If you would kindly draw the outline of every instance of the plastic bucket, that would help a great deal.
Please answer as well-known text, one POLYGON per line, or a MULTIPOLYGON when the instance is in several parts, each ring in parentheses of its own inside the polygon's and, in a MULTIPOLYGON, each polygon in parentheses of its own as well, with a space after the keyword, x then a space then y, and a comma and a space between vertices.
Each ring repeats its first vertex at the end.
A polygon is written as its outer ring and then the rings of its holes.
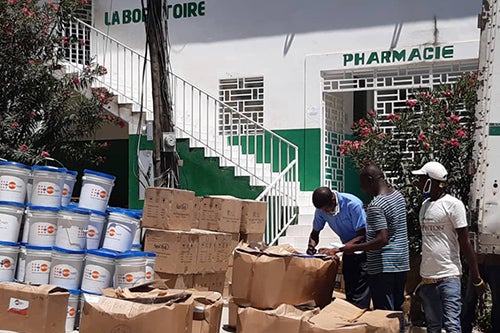
POLYGON ((27 191, 27 186, 30 173, 30 167, 21 163, 5 161, 0 161, 0 201, 16 202, 24 205, 27 191))
POLYGON ((131 287, 145 282, 146 260, 146 254, 143 252, 130 251, 125 253, 119 254, 116 258, 114 279, 113 282, 113 287, 116 288, 120 287, 122 288, 131 287))
POLYGON ((82 185, 79 203, 79 207, 98 211, 105 212, 107 207, 111 191, 114 185, 115 176, 90 170, 85 169, 82 178, 82 185))
POLYGON ((132 244, 131 251, 142 251, 142 245, 140 244, 132 244))
POLYGON ((78 173, 79 172, 75 171, 68 170, 65 175, 62 193, 61 202, 61 207, 65 207, 70 203, 75 183, 76 183, 78 173))
POLYGON ((145 277, 145 282, 149 282, 154 280, 154 273, 155 273, 154 269, 156 260, 156 253, 152 252, 144 252, 146 255, 145 277))
POLYGON ((98 249, 100 246, 103 234, 103 231, 105 231, 105 227, 107 214, 97 211, 91 211, 88 227, 87 236, 87 243, 86 245, 87 249, 98 249))
POLYGON ((26 225, 29 226, 28 239, 26 240, 30 245, 46 247, 52 247, 55 243, 57 227, 58 208, 48 207, 40 207, 28 206, 26 222, 26 225))
POLYGON ((25 283, 38 284, 48 284, 51 265, 51 247, 41 247, 29 245, 26 245, 26 261, 24 281, 25 283))
POLYGON ((72 207, 67 207, 59 211, 57 222, 57 230, 55 242, 55 246, 58 247, 70 250, 81 251, 86 249, 87 231, 90 215, 90 211, 72 207))
POLYGON ((15 281, 15 273, 18 260, 19 248, 19 244, 14 242, 0 242, 0 282, 10 281, 8 282, 15 281))
POLYGON ((113 285, 113 277, 115 269, 115 259, 117 254, 113 252, 104 250, 89 250, 86 255, 84 272, 83 275, 81 288, 84 292, 88 292, 96 294, 102 294, 102 289, 110 287, 113 285))
POLYGON ((80 290, 68 290, 69 292, 68 304, 66 321, 65 330, 67 332, 73 332, 75 329, 75 322, 77 317, 80 300, 81 292, 80 290))
POLYGON ((67 169, 65 168, 60 168, 49 166, 41 166, 35 165, 32 169, 32 174, 33 184, 31 192, 31 197, 29 202, 34 206, 39 206, 59 208, 61 205, 62 192, 64 184, 65 176, 67 169))
POLYGON ((136 230, 139 226, 139 221, 135 219, 133 214, 124 209, 114 209, 109 212, 107 228, 102 247, 106 249, 121 252, 131 251, 131 249, 136 230))
POLYGON ((24 204, 17 203, 13 202, 4 202, 0 201, 0 241, 7 242, 17 242, 18 240, 23 216, 24 212, 24 204))
POLYGON ((19 252, 17 268, 16 277, 16 281, 20 282, 24 282, 25 277, 26 261, 26 244, 21 244, 19 252))
POLYGON ((83 269, 83 263, 85 252, 83 251, 75 251, 54 247, 52 253, 52 263, 50 273, 49 283, 67 289, 79 289, 83 269))

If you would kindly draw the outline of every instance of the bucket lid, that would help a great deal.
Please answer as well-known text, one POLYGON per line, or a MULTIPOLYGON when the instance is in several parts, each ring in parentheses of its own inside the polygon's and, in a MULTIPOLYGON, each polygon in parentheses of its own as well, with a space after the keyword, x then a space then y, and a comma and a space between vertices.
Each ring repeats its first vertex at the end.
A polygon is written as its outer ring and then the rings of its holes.
POLYGON ((89 210, 91 213, 92 214, 98 215, 106 217, 108 215, 104 212, 103 212, 95 210, 89 209, 89 210))
POLYGON ((83 292, 79 289, 67 289, 70 294, 75 295, 79 295, 83 292))
POLYGON ((30 170, 31 168, 30 166, 17 162, 5 161, 1 161, 0 159, 0 165, 11 166, 18 167, 30 170))
POLYGON ((26 205, 17 202, 5 201, 0 201, 0 205, 16 206, 17 207, 24 208, 25 206, 26 205))
POLYGON ((56 212, 60 210, 60 209, 55 207, 39 206, 34 206, 30 203, 28 203, 27 208, 29 208, 31 210, 43 210, 56 212))
POLYGON ((72 206, 68 206, 66 207, 61 208, 60 212, 64 211, 68 211, 74 213, 88 215, 92 214, 90 210, 77 207, 72 206))
POLYGON ((140 251, 126 251, 128 252, 121 253, 116 256, 116 259, 122 259, 138 257, 146 257, 146 255, 144 252, 140 251))
POLYGON ((71 250, 58 247, 54 246, 53 248, 52 246, 52 250, 68 254, 85 254, 85 251, 71 250))
POLYGON ((52 250, 52 247, 37 246, 26 244, 26 249, 35 250, 48 250, 48 251, 52 250))
POLYGON ((67 170, 66 173, 73 176, 77 176, 78 174, 78 172, 76 171, 71 170, 67 170))
POLYGON ((113 180, 117 179, 116 178, 115 176, 99 172, 91 170, 85 169, 84 170, 84 174, 94 175, 102 177, 113 180))
POLYGON ((68 169, 64 168, 60 168, 52 166, 44 166, 34 165, 32 168, 33 171, 46 171, 51 172, 66 173, 68 169))
POLYGON ((19 243, 14 242, 10 242, 0 241, 0 245, 5 246, 19 247, 19 243))
POLYGON ((115 207, 108 207, 107 210, 109 214, 115 213, 125 215, 129 217, 131 217, 135 219, 140 219, 140 215, 138 218, 137 215, 137 214, 131 210, 123 208, 115 207))
POLYGON ((114 251, 105 249, 91 249, 93 250, 88 250, 87 253, 88 254, 105 257, 112 258, 116 258, 118 253, 114 251))
POLYGON ((154 252, 143 252, 146 256, 147 257, 155 257, 158 255, 154 252))

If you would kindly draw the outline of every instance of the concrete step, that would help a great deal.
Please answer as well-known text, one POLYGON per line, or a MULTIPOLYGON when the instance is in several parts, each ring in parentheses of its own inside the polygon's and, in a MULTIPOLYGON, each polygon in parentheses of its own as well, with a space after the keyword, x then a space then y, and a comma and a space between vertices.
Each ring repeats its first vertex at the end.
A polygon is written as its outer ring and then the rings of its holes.
MULTIPOLYGON (((309 224, 310 225, 293 225, 289 226, 286 232, 286 236, 307 236, 311 233, 312 229, 312 219, 309 224)), ((320 234, 320 237, 333 238, 337 238, 338 236, 330 227, 326 225, 320 234)))

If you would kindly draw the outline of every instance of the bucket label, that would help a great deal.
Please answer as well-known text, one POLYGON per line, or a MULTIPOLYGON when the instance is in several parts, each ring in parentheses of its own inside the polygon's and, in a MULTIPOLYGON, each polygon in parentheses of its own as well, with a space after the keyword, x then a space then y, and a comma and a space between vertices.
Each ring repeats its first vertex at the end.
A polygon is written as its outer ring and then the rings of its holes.
POLYGON ((20 221, 16 216, 7 214, 0 214, 0 240, 5 241, 16 242, 17 240, 20 228, 20 221))
POLYGON ((100 230, 99 230, 92 225, 89 225, 88 228, 87 235, 87 239, 100 239, 100 230))
POLYGON ((76 309, 77 311, 76 307, 72 306, 68 306, 67 311, 67 318, 74 318, 76 314, 76 309))
POLYGON ((55 224, 47 223, 37 223, 32 226, 37 229, 36 230, 35 232, 37 236, 55 236, 56 230, 56 226, 55 224))
POLYGON ((145 280, 146 282, 150 282, 150 281, 154 280, 154 269, 152 267, 148 266, 146 266, 145 275, 145 280))
POLYGON ((2 175, 4 176, 0 176, 0 191, 8 191, 13 193, 17 193, 24 194, 26 190, 25 183, 23 179, 14 176, 6 175, 2 175))
POLYGON ((7 256, 0 256, 0 281, 13 281, 14 279, 14 275, 16 266, 16 262, 17 258, 15 258, 7 256))
POLYGON ((130 287, 143 282, 145 278, 145 271, 136 271, 132 272, 128 272, 120 273, 116 274, 117 281, 117 287, 130 287))
POLYGON ((50 262, 42 260, 34 260, 29 263, 29 268, 30 266, 29 272, 36 275, 41 274, 49 274, 50 266, 50 262))
POLYGON ((29 301, 11 297, 9 301, 9 305, 8 312, 13 313, 15 313, 24 316, 28 315, 29 303, 29 301))
POLYGON ((78 277, 78 271, 72 266, 64 264, 60 264, 53 267, 52 271, 53 273, 53 277, 55 278, 73 281, 77 279, 78 277))
POLYGON ((60 191, 60 187, 55 183, 49 182, 39 182, 36 187, 35 192, 38 196, 45 196, 52 197, 59 196, 61 195, 60 191))
MULTIPOLYGON (((95 265, 89 264, 91 265, 86 265, 83 278, 84 280, 88 280, 88 282, 94 283, 98 283, 101 288, 101 284, 106 286, 104 286, 104 288, 110 286, 108 285, 110 282, 112 277, 110 271, 104 267, 103 266, 95 265)), ((82 288, 87 283, 83 282, 82 284, 82 288)))

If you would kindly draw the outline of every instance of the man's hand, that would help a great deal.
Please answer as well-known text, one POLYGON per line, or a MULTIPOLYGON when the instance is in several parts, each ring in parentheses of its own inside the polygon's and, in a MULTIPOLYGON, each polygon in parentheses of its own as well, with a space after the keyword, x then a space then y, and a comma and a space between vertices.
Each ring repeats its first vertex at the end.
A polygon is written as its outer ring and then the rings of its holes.
POLYGON ((313 230, 310 235, 310 237, 308 243, 308 247, 306 252, 308 255, 312 255, 316 254, 316 247, 319 241, 319 231, 317 231, 313 230))
POLYGON ((479 278, 480 281, 475 283, 473 279, 473 285, 477 294, 479 296, 486 292, 488 289, 487 285, 486 284, 483 280, 482 278, 479 278))
POLYGON ((329 256, 333 256, 340 252, 338 248, 320 248, 318 252, 320 254, 325 254, 329 256))
POLYGON ((355 250, 354 250, 353 246, 354 248, 353 244, 346 244, 341 248, 338 250, 341 251, 346 254, 353 254, 355 250))
POLYGON ((308 255, 312 255, 316 254, 317 250, 316 252, 315 246, 310 245, 309 244, 306 252, 308 255))

